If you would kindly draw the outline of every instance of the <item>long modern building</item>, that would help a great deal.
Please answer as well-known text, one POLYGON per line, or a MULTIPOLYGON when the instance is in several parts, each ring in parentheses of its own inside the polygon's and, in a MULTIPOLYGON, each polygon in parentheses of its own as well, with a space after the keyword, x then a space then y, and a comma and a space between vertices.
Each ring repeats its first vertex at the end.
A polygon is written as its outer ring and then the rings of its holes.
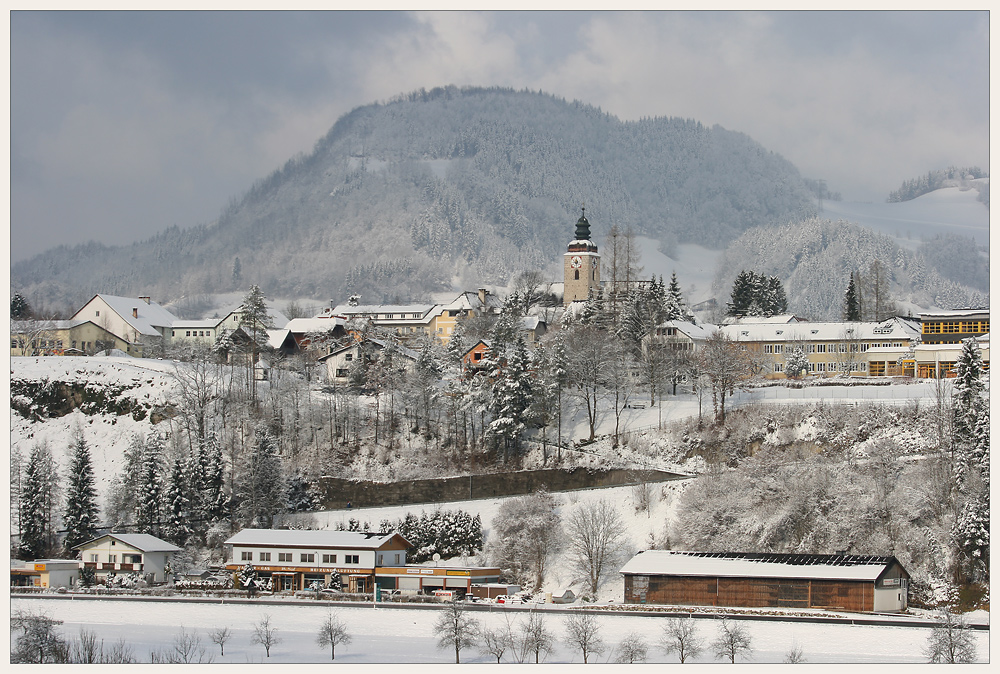
POLYGON ((906 610, 909 574, 893 556, 779 554, 775 553, 703 552, 650 550, 638 553, 620 570, 624 577, 624 603, 702 606, 818 608, 856 612, 900 612, 906 610))

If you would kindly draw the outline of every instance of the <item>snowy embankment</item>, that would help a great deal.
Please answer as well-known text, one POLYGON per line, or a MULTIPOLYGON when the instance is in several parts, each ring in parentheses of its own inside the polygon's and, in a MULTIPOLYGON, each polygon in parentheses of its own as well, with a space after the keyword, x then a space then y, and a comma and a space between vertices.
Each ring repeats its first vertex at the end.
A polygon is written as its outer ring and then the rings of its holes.
MULTIPOLYGON (((99 499, 103 498, 120 467, 121 458, 135 435, 144 436, 158 426, 153 424, 148 415, 139 421, 128 414, 86 414, 77 409, 64 416, 34 422, 10 410, 10 437, 12 449, 18 449, 26 458, 35 443, 47 443, 57 463, 64 468, 69 464, 71 442, 76 433, 81 430, 90 448, 99 499)), ((120 395, 152 407, 167 406, 176 400, 175 362, 168 360, 102 357, 11 357, 11 379, 35 382, 46 381, 109 387, 127 387, 120 395)))
MULTIPOLYGON (((46 612, 50 617, 64 621, 60 628, 66 637, 77 638, 82 628, 95 633, 108 646, 124 636, 138 660, 148 662, 151 651, 168 648, 181 627, 199 635, 207 653, 218 663, 329 663, 329 649, 316 644, 317 628, 331 607, 328 603, 276 604, 207 604, 184 602, 159 602, 154 605, 118 600, 79 600, 14 597, 11 608, 46 612), (272 648, 270 658, 266 658, 262 647, 251 642, 253 626, 266 614, 270 616, 281 642, 272 648), (209 630, 229 626, 233 634, 223 658, 208 637, 209 630)), ((800 647, 808 663, 917 663, 927 661, 922 652, 931 631, 925 627, 901 627, 743 621, 754 647, 749 663, 780 663, 791 648, 800 647)), ((454 663, 454 651, 438 650, 433 628, 438 612, 382 607, 335 607, 353 639, 349 645, 337 647, 336 663, 343 665, 370 663, 454 663)), ((662 616, 598 615, 600 636, 608 649, 591 663, 613 660, 613 649, 631 632, 640 635, 649 645, 648 662, 677 662, 676 656, 666 656, 655 647, 665 621, 662 616)), ((581 655, 570 647, 565 638, 564 615, 544 613, 544 625, 554 636, 554 651, 544 661, 548 663, 582 662, 581 655)), ((469 614, 484 627, 495 628, 512 624, 515 630, 527 612, 496 607, 490 611, 476 611, 469 614)), ((697 620, 698 634, 708 643, 716 636, 717 624, 713 619, 697 620)), ((979 663, 989 661, 989 633, 975 632, 979 663)), ((491 663, 496 659, 470 648, 462 652, 463 663, 491 663)), ((714 662, 710 648, 690 662, 714 662)))

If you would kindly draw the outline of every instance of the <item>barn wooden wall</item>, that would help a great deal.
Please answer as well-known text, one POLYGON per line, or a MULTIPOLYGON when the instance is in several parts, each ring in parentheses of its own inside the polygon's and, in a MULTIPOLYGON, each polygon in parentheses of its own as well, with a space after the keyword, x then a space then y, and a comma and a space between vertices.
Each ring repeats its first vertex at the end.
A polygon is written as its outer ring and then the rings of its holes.
POLYGON ((757 607, 835 608, 850 611, 872 611, 874 607, 874 583, 861 581, 841 581, 778 579, 633 576, 629 575, 625 577, 625 603, 636 603, 711 606, 757 607))

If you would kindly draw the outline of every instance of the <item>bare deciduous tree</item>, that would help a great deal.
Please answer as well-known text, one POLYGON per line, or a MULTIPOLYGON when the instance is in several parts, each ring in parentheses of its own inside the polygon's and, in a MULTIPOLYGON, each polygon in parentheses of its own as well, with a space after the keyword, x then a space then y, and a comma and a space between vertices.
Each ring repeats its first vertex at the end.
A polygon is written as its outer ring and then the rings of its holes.
POLYGON ((938 624, 933 628, 923 652, 931 663, 971 663, 977 660, 977 652, 975 638, 964 616, 955 615, 945 610, 938 615, 938 624))
POLYGON ((577 613, 567 618, 565 622, 566 632, 565 638, 567 643, 582 652, 584 665, 592 655, 599 655, 605 651, 606 647, 599 633, 599 624, 595 616, 584 613, 577 613))
POLYGON ((458 601, 453 600, 448 605, 446 609, 436 622, 434 628, 434 633, 438 638, 438 649, 454 648, 456 664, 460 664, 460 653, 462 649, 476 646, 480 631, 478 622, 465 614, 464 607, 458 601))
POLYGON ((228 626, 224 626, 213 629, 209 632, 209 636, 212 642, 220 646, 220 655, 224 657, 224 646, 229 641, 232 636, 232 632, 228 626))
POLYGON ((699 637, 695 620, 689 617, 670 618, 663 627, 663 632, 660 638, 659 645, 662 651, 668 655, 676 652, 681 663, 685 663, 689 659, 696 657, 703 651, 703 640, 699 637))
POLYGON ((514 648, 514 638, 509 619, 506 625, 493 628, 484 628, 482 631, 482 642, 480 646, 480 652, 485 655, 489 655, 495 657, 499 665, 505 653, 514 648))
POLYGON ((802 649, 798 644, 794 643, 790 649, 785 655, 783 662, 785 664, 799 664, 807 662, 802 649))
POLYGON ((619 644, 615 652, 615 662, 632 664, 638 662, 645 662, 648 654, 648 645, 642 636, 634 632, 627 635, 619 644))
POLYGON ((268 614, 264 614, 258 623, 254 624, 251 639, 251 643, 262 645, 265 649, 266 653, 266 657, 269 657, 271 647, 281 642, 281 638, 277 636, 277 629, 271 624, 271 616, 268 614))
POLYGON ((171 646, 160 651, 153 651, 150 655, 151 662, 155 664, 173 664, 210 663, 214 660, 213 656, 207 654, 197 630, 189 632, 182 626, 179 633, 174 635, 171 646))
POLYGON ((605 500, 580 504, 567 521, 567 531, 573 568, 586 582, 590 593, 596 593, 601 582, 612 568, 617 569, 616 565, 624 555, 627 542, 625 525, 616 508, 605 500))
POLYGON ((723 619, 720 624, 717 638, 712 643, 712 648, 716 659, 727 659, 734 664, 739 656, 748 660, 753 651, 751 638, 745 626, 739 623, 723 619))
POLYGON ((533 654, 535 664, 539 664, 552 649, 554 640, 552 633, 545 627, 544 618, 540 613, 532 612, 527 619, 520 623, 518 632, 516 633, 512 652, 516 661, 520 663, 527 662, 533 654))
POLYGON ((347 626, 335 612, 330 611, 327 615, 320 627, 316 641, 319 646, 325 646, 329 645, 331 649, 331 660, 335 660, 335 649, 337 645, 350 643, 352 638, 347 629, 347 626))

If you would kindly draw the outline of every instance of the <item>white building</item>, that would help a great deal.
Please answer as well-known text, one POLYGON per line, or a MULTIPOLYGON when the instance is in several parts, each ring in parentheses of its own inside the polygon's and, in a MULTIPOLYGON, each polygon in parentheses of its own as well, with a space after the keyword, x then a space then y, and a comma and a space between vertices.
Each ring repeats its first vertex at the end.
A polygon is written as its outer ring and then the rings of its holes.
POLYGON ((333 576, 338 574, 344 591, 353 592, 371 591, 376 567, 389 566, 394 567, 405 566, 407 550, 411 544, 398 534, 318 530, 251 529, 247 528, 230 537, 225 543, 229 551, 226 570, 237 572, 250 563, 262 578, 271 578, 274 591, 307 589, 314 580, 329 586, 333 576))
POLYGON ((161 583, 167 580, 165 570, 173 554, 181 549, 150 534, 107 534, 72 548, 80 551, 83 564, 94 569, 99 580, 105 580, 110 575, 138 573, 150 583, 161 583))

